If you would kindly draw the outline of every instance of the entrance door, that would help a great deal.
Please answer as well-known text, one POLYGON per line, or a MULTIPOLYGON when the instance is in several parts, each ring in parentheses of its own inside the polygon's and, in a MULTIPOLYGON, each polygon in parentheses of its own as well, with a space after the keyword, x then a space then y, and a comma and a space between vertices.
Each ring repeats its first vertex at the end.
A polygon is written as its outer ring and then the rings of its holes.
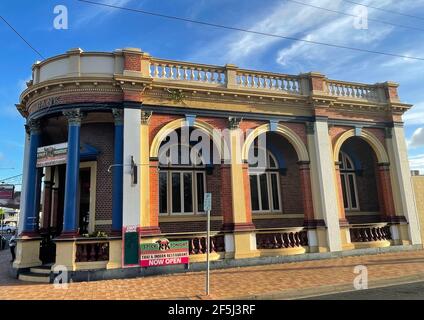
POLYGON ((79 233, 80 235, 89 233, 90 211, 90 196, 91 174, 91 168, 81 168, 79 174, 80 178, 79 179, 79 196, 80 194, 79 201, 79 233))

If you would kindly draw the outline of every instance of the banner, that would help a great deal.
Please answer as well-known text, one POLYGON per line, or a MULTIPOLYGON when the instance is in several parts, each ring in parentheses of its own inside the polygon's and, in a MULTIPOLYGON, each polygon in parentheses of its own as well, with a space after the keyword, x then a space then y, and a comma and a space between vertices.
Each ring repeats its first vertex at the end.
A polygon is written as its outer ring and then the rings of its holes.
POLYGON ((163 266, 177 264, 189 264, 189 246, 188 241, 175 241, 171 242, 167 239, 162 239, 154 243, 144 243, 140 245, 140 265, 143 267, 159 266, 163 266))
POLYGON ((1 200, 5 199, 9 200, 14 198, 14 190, 15 186, 10 184, 0 184, 0 198, 1 200))
POLYGON ((67 152, 68 144, 66 143, 57 144, 48 146, 39 147, 37 150, 37 160, 36 167, 41 167, 52 166, 66 163, 67 159, 67 152))

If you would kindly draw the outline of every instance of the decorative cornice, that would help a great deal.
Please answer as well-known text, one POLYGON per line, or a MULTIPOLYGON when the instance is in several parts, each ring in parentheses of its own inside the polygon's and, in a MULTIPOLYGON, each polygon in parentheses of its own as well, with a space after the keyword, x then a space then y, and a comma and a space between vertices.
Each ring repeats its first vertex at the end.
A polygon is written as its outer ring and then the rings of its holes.
POLYGON ((141 111, 141 124, 147 125, 148 123, 149 125, 150 118, 151 120, 152 112, 150 111, 141 111))

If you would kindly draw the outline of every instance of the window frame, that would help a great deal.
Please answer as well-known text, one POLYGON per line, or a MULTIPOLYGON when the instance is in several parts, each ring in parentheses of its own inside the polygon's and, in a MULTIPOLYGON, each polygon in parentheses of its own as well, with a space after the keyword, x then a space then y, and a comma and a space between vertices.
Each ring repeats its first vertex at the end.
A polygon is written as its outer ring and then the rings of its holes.
MULTIPOLYGON (((275 156, 267 149, 265 151, 267 155, 266 166, 263 170, 257 167, 249 167, 249 183, 251 180, 251 176, 255 176, 257 195, 258 200, 259 208, 258 210, 254 210, 252 205, 252 213, 283 213, 282 205, 281 188, 279 169, 278 162, 275 156), (265 174, 266 178, 266 183, 268 191, 267 196, 268 205, 269 209, 265 210, 262 207, 262 193, 260 180, 260 176, 265 174), (274 208, 274 200, 272 192, 272 180, 271 176, 275 175, 276 177, 277 190, 279 209, 274 208), (271 167, 270 164, 270 158, 274 161, 275 166, 271 167)), ((252 187, 250 188, 250 192, 252 193, 252 187)), ((251 198, 252 200, 252 194, 250 194, 251 198)))
MULTIPOLYGON (((348 207, 345 207, 344 200, 343 201, 344 211, 360 211, 359 199, 357 186, 356 171, 354 163, 350 157, 344 152, 340 150, 339 163, 340 183, 343 184, 344 182, 344 188, 348 207), (355 194, 355 199, 356 205, 354 208, 352 205, 353 199, 350 186, 349 176, 353 177, 352 178, 353 186, 355 194), (348 167, 348 163, 350 164, 350 168, 348 167)), ((342 199, 344 199, 344 195, 342 193, 342 199)), ((343 189, 341 187, 342 191, 343 193, 343 189)))

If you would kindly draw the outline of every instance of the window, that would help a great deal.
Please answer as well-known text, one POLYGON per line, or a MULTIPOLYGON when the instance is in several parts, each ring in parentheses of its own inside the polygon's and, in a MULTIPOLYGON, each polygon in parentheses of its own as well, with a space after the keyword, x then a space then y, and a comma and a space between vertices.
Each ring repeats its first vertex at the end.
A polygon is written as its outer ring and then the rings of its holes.
POLYGON ((348 211, 359 210, 359 206, 357 189, 356 180, 356 174, 354 164, 348 155, 344 152, 340 152, 339 156, 339 160, 340 164, 339 164, 341 183, 343 196, 344 208, 348 211))
MULTIPOLYGON (((181 148, 179 148, 178 163, 169 163, 160 167, 159 178, 159 213, 162 215, 180 215, 204 213, 203 205, 204 199, 204 193, 206 189, 206 184, 205 167, 202 160, 201 155, 197 155, 197 159, 192 163, 190 158, 189 164, 184 165, 180 164, 181 154, 180 156, 181 148)), ((169 156, 169 149, 168 152, 167 156, 169 156)))
POLYGON ((279 169, 275 157, 269 151, 256 148, 255 153, 263 152, 266 156, 266 164, 265 168, 261 168, 256 164, 249 165, 249 172, 251 195, 251 204, 253 212, 282 212, 281 207, 279 173, 279 169))

